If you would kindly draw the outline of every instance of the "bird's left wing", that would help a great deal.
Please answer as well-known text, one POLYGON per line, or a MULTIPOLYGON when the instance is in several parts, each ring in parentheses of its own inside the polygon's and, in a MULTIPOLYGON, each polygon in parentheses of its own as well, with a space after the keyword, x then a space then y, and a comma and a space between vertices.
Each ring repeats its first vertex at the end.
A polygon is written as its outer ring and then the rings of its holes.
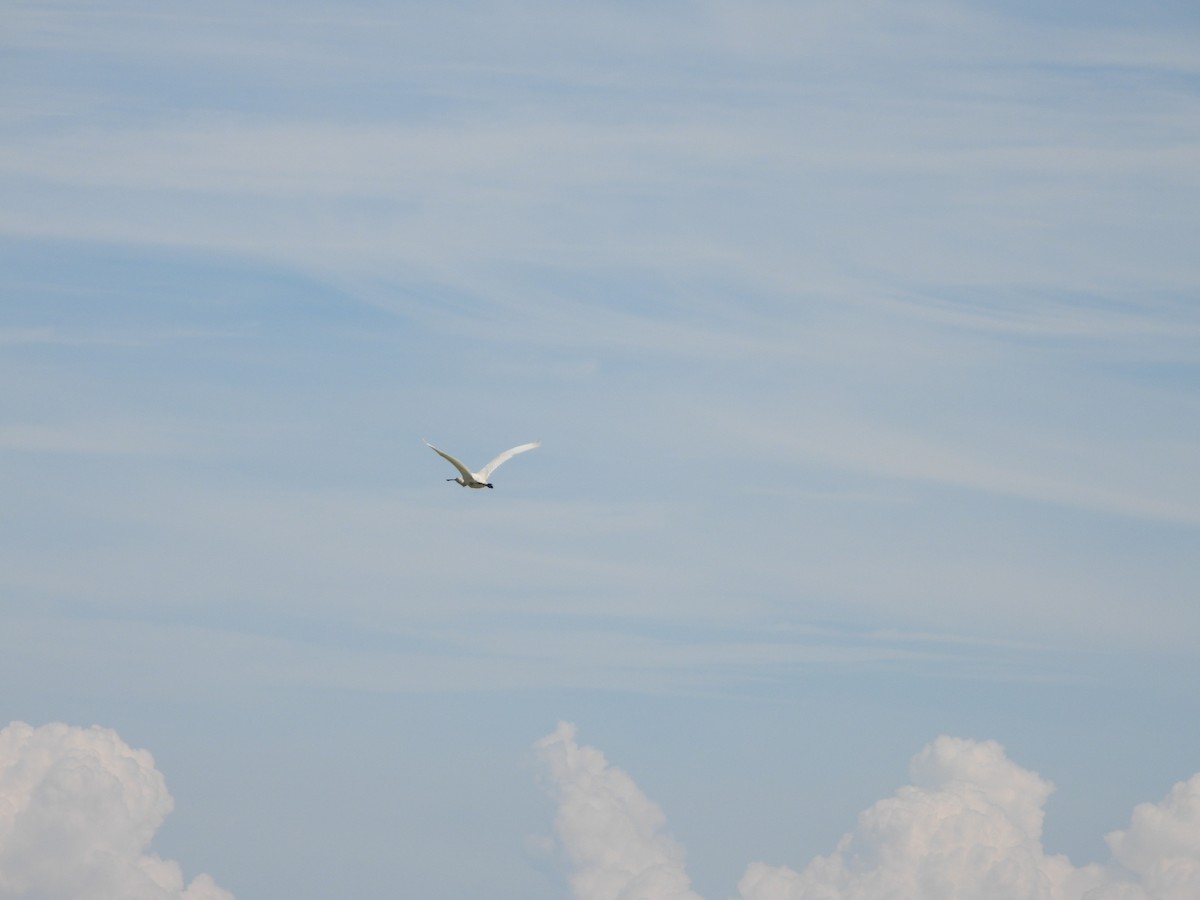
POLYGON ((441 450, 428 442, 423 440, 424 443, 432 449, 439 455, 451 463, 461 474, 464 480, 469 482, 474 480, 473 474, 457 459, 451 455, 441 450))
POLYGON ((478 474, 485 480, 491 475, 489 474, 514 455, 533 449, 541 445, 541 441, 535 441, 529 443, 523 444, 505 451, 490 461, 482 468, 478 474))

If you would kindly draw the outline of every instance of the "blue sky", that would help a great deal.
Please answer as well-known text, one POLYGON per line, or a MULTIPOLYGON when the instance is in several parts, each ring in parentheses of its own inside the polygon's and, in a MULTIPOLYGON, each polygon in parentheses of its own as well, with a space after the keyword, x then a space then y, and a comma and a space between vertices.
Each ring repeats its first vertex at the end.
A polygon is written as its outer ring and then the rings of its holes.
POLYGON ((940 736, 999 742, 1014 763, 1052 781, 1043 844, 1080 866, 1111 861, 1103 837, 1199 770, 1200 364, 1200 19, 1191 3, 1088 4, 958 3, 214 3, 199 7, 118 3, 6 3, 0 83, 0 485, 0 723, 102 725, 152 755, 176 804, 150 849, 239 897, 592 897, 570 877, 581 866, 534 743, 568 721, 661 808, 699 896, 731 897, 751 861, 801 870, 909 778, 907 761, 940 736), (495 491, 462 491, 422 437, 478 466, 503 448, 538 438, 545 444, 498 470, 495 491))

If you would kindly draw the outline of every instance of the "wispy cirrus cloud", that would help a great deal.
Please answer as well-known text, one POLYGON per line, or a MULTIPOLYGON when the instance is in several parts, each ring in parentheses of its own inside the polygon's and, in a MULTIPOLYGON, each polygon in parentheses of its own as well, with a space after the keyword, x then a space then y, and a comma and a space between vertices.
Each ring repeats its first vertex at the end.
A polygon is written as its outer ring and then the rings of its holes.
MULTIPOLYGON (((598 266, 725 260, 759 283, 832 283, 848 266, 935 278, 1071 283, 1086 259, 1097 283, 1149 274, 1179 283, 1195 269, 1139 239, 1142 221, 1187 221, 1186 188, 1197 138, 1178 94, 1140 103, 1137 91, 1108 94, 1101 114, 1071 67, 1102 67, 1107 54, 1118 78, 1132 56, 1170 61, 1185 39, 1165 29, 1063 28, 936 2, 898 13, 876 5, 707 4, 691 26, 681 29, 666 5, 626 11, 610 21, 585 12, 568 16, 537 2, 499 10, 477 9, 469 20, 429 7, 418 17, 355 9, 336 17, 317 6, 287 13, 276 29, 256 29, 247 15, 231 31, 221 13, 147 13, 138 3, 99 15, 80 10, 20 15, 9 41, 72 54, 127 52, 136 65, 168 70, 189 83, 214 54, 240 75, 248 98, 288 98, 286 114, 226 104, 175 105, 159 114, 86 118, 13 134, 0 152, 0 172, 13 180, 5 231, 208 248, 311 263, 349 272, 368 263, 392 274, 412 264, 450 279, 464 268, 554 258, 598 266), (352 98, 386 70, 391 115, 361 117, 352 98), (479 50, 475 66, 446 60, 438 47, 479 50), (333 89, 313 90, 312 72, 335 74, 333 89), (1085 248, 1071 236, 1078 228, 1094 235, 1085 248), (544 40, 520 41, 535 23, 544 40), (685 78, 702 67, 713 78, 685 78), (524 67, 512 62, 517 41, 524 67)), ((157 111, 152 81, 133 108, 157 111)), ((223 86, 200 79, 195 89, 201 98, 223 86)), ((131 89, 102 79, 100 90, 131 89)))

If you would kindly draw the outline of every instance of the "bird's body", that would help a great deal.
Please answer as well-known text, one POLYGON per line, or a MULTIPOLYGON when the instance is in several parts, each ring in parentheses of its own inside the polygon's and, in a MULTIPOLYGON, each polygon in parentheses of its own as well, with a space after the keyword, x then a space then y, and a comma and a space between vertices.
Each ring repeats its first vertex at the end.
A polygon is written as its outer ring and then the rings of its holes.
POLYGON ((446 480, 454 481, 462 486, 477 489, 494 487, 489 481, 490 474, 503 463, 513 456, 540 446, 541 440, 520 445, 505 451, 497 456, 489 462, 478 472, 472 472, 459 460, 424 440, 424 443, 449 462, 461 473, 461 477, 446 480))

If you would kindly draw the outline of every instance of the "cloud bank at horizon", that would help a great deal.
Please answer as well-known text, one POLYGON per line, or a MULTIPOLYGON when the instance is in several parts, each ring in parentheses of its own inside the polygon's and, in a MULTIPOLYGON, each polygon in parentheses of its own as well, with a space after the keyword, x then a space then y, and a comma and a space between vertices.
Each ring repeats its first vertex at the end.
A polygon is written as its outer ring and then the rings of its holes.
POLYGON ((17 720, 0 730, 0 900, 35 897, 42 900, 232 900, 234 895, 219 887, 208 874, 199 874, 186 887, 179 864, 146 852, 151 840, 174 803, 149 751, 130 748, 115 731, 97 726, 82 728, 54 722, 38 728, 17 720))
MULTIPOLYGON (((1049 781, 1009 760, 999 743, 940 736, 912 759, 911 783, 861 813, 855 829, 841 839, 832 855, 817 857, 800 871, 753 861, 738 884, 738 900, 1166 900, 1193 900, 1200 895, 1200 772, 1175 786, 1161 803, 1136 806, 1128 829, 1106 835, 1113 862, 1076 867, 1064 855, 1046 855, 1041 841, 1045 802, 1054 789, 1049 781)), ((578 745, 573 724, 564 723, 534 746, 556 808, 555 833, 571 869, 570 883, 575 900, 703 900, 689 888, 684 849, 664 831, 665 816, 624 771, 609 764, 600 749, 578 745)))

